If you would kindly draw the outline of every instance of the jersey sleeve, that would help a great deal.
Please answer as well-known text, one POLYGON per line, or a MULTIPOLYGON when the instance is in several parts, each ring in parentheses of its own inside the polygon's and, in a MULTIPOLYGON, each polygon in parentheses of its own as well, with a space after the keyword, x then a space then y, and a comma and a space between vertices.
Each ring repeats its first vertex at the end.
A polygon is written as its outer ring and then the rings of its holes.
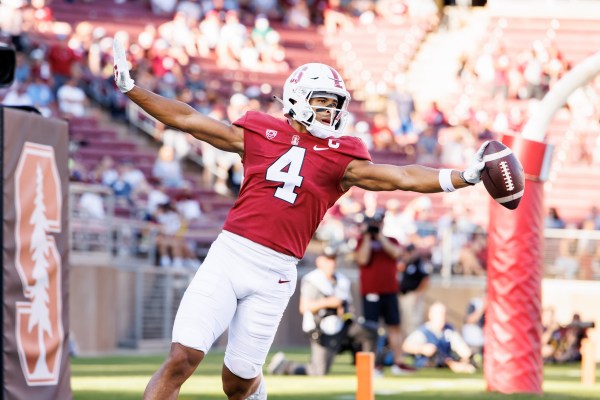
POLYGON ((360 138, 354 137, 348 137, 348 145, 343 147, 343 150, 346 155, 354 159, 357 159, 371 161, 371 157, 369 152, 364 142, 360 138))
POLYGON ((259 132, 262 125, 264 128, 264 120, 261 121, 260 114, 255 111, 248 111, 241 117, 233 123, 233 125, 241 127, 248 131, 253 132, 259 132))

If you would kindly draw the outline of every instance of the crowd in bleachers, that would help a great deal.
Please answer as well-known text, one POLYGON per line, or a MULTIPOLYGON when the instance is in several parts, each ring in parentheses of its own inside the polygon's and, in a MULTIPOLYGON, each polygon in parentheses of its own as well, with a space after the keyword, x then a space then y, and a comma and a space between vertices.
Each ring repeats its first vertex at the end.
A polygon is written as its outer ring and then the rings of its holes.
MULTIPOLYGON (((281 106, 271 98, 281 88, 267 83, 258 85, 233 79, 231 87, 219 79, 219 74, 207 70, 207 58, 219 71, 238 70, 267 72, 285 77, 293 64, 281 42, 281 32, 287 28, 319 26, 325 38, 344 35, 358 25, 372 23, 377 17, 400 24, 408 24, 418 14, 431 30, 438 23, 437 12, 432 12, 429 2, 399 1, 362 2, 314 1, 277 2, 271 1, 233 2, 217 0, 195 1, 159 0, 135 4, 161 18, 148 24, 122 25, 90 21, 71 23, 56 20, 49 0, 3 2, 0 25, 6 40, 12 42, 18 50, 14 86, 0 91, 3 104, 34 106, 46 116, 85 120, 98 105, 116 121, 128 121, 126 99, 114 86, 112 75, 112 36, 118 37, 126 46, 136 84, 171 98, 176 98, 217 119, 233 121, 247 110, 260 110, 279 115, 281 106)), ((378 112, 354 114, 347 131, 363 139, 377 161, 381 158, 395 162, 456 166, 464 165, 481 141, 498 137, 496 133, 519 132, 527 116, 527 108, 540 99, 558 79, 572 67, 571 62, 551 40, 531 42, 531 48, 520 53, 508 52, 502 41, 502 21, 493 37, 480 54, 466 56, 457 77, 462 93, 454 104, 432 102, 426 109, 418 109, 406 84, 407 76, 403 71, 394 75, 394 88, 378 95, 383 105, 378 112)), ((115 133, 104 135, 72 123, 72 145, 71 176, 74 181, 98 183, 111 189, 117 201, 117 210, 128 217, 145 218, 156 213, 156 207, 148 205, 153 193, 159 192, 175 204, 173 196, 191 187, 192 198, 206 210, 210 210, 195 193, 201 185, 223 195, 236 196, 244 174, 238 157, 190 140, 189 136, 167 129, 159 129, 155 137, 160 140, 160 151, 141 152, 134 142, 117 138, 115 133), (184 159, 191 154, 200 154, 204 170, 201 181, 186 175, 184 159)), ((385 203, 389 220, 401 221, 403 232, 393 232, 401 243, 415 242, 430 254, 433 268, 440 269, 439 246, 443 230, 459 226, 462 233, 455 235, 452 258, 456 271, 477 275, 484 272, 485 250, 482 228, 468 218, 469 211, 459 206, 440 219, 428 213, 427 196, 406 204, 391 200, 385 203)), ((328 215, 318 234, 352 240, 352 222, 363 212, 366 205, 353 191, 328 215)), ((600 93, 600 78, 581 95, 589 100, 600 93)), ((583 109, 587 116, 598 115, 591 99, 583 109)), ((124 6, 125 1, 95 1, 88 4, 124 6)), ((598 163, 592 153, 586 160, 598 163)))

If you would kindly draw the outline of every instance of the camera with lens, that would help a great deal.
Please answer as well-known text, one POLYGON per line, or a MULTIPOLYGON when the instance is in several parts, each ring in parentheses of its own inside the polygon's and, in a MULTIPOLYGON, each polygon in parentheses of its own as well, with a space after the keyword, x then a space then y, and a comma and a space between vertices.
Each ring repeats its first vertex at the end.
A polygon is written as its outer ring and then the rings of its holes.
POLYGON ((14 79, 15 70, 16 66, 16 53, 14 48, 5 43, 0 42, 0 88, 7 87, 11 85, 14 79))
POLYGON ((383 213, 379 212, 378 212, 373 215, 374 216, 367 217, 369 216, 365 216, 364 221, 367 225, 367 233, 373 236, 379 234, 383 220, 383 213))
POLYGON ((372 235, 377 235, 380 231, 380 226, 375 224, 369 224, 366 232, 372 235))

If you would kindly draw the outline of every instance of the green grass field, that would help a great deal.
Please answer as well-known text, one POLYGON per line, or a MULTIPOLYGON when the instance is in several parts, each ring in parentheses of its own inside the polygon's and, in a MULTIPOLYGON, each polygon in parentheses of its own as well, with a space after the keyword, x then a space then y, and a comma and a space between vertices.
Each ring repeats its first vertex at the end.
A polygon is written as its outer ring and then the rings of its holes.
MULTIPOLYGON (((598 373, 597 384, 593 386, 582 386, 580 382, 580 369, 578 364, 558 366, 546 366, 544 373, 544 396, 522 395, 505 395, 485 392, 485 383, 481 373, 473 375, 458 375, 446 370, 423 370, 407 376, 391 376, 387 370, 384 377, 375 379, 374 383, 377 400, 439 399, 600 399, 600 367, 598 373)), ((75 400, 108 399, 140 399, 146 384, 152 374, 163 361, 163 356, 117 356, 119 357, 77 358, 72 360, 72 386, 75 400)), ((325 377, 287 376, 266 376, 270 400, 304 400, 308 399, 327 400, 355 400, 356 380, 349 356, 341 355, 337 359, 330 375, 325 377)), ((223 354, 216 352, 208 355, 196 373, 182 388, 180 399, 202 399, 221 400, 225 398, 222 392, 220 375, 223 354)), ((286 353, 293 359, 304 362, 308 357, 306 350, 296 350, 286 353)))

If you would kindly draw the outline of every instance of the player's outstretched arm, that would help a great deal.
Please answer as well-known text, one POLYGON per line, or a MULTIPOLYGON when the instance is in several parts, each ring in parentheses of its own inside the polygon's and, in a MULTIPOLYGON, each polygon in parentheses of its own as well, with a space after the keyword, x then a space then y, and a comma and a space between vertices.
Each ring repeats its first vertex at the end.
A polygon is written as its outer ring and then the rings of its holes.
POLYGON ((484 166, 483 155, 487 142, 480 147, 468 168, 463 171, 444 169, 435 169, 419 165, 397 166, 381 164, 376 164, 363 160, 355 160, 349 163, 342 179, 342 187, 346 190, 353 186, 374 191, 385 191, 400 190, 424 193, 432 193, 444 191, 451 191, 478 183, 484 166))
POLYGON ((196 138, 206 142, 222 150, 241 154, 243 150, 243 129, 239 127, 225 124, 198 112, 190 106, 182 102, 163 97, 145 89, 135 86, 133 79, 131 79, 124 49, 118 40, 114 40, 113 44, 114 64, 114 73, 115 81, 120 90, 139 106, 155 118, 166 125, 189 133, 196 138))
MULTIPOLYGON (((440 182, 440 170, 418 165, 398 166, 379 164, 374 164, 368 161, 362 160, 354 160, 348 166, 342 180, 342 186, 346 190, 353 186, 373 191, 389 191, 398 190, 411 191, 423 193, 434 193, 443 191, 440 182)), ((451 171, 450 178, 454 188, 461 188, 470 185, 461 179, 459 171, 451 171)))

